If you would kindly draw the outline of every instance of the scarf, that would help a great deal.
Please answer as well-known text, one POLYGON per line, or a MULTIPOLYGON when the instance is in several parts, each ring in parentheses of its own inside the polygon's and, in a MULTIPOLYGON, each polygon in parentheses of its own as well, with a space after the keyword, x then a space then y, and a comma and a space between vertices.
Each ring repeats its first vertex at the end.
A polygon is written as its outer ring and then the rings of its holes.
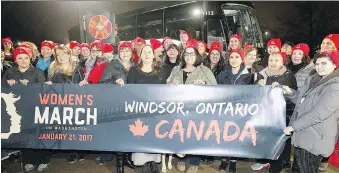
POLYGON ((45 58, 40 58, 37 63, 36 66, 38 68, 42 70, 42 71, 46 71, 46 68, 47 70, 50 65, 51 63, 51 58, 49 58, 46 62, 45 64, 44 59, 45 58))

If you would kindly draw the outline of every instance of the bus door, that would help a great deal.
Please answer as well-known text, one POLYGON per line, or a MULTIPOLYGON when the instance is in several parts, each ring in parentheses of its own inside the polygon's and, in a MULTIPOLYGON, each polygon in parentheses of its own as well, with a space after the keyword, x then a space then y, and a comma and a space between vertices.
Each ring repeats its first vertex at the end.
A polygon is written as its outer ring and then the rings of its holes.
POLYGON ((226 37, 225 32, 225 24, 222 19, 223 16, 217 15, 213 15, 209 16, 205 15, 204 18, 205 29, 204 33, 206 33, 205 36, 206 42, 209 48, 211 44, 211 43, 215 41, 220 41, 218 42, 222 43, 223 49, 223 51, 226 51, 227 45, 226 37))

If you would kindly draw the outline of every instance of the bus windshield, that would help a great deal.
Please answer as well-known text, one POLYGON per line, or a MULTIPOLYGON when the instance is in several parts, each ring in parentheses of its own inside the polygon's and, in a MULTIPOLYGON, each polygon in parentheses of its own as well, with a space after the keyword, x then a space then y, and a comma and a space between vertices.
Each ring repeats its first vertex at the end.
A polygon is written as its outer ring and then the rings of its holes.
POLYGON ((223 11, 225 17, 224 19, 226 26, 226 35, 229 39, 231 35, 235 34, 237 33, 242 35, 243 39, 243 44, 251 44, 256 46, 257 47, 263 47, 263 42, 262 35, 258 21, 256 15, 255 10, 251 8, 244 5, 234 4, 228 3, 230 4, 225 4, 221 7, 223 11))

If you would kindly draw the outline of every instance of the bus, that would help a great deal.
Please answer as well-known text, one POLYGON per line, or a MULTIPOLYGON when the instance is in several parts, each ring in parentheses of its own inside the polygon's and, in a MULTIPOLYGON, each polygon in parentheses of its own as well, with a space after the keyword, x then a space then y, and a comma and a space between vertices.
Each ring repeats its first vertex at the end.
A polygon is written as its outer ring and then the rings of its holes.
POLYGON ((181 1, 177 2, 167 2, 163 4, 144 8, 116 15, 115 20, 119 27, 118 36, 120 40, 134 40, 137 36, 147 40, 151 38, 161 39, 167 36, 175 40, 180 40, 180 30, 185 30, 189 32, 191 38, 205 41, 209 47, 212 41, 220 41, 223 45, 223 50, 227 51, 229 37, 236 33, 242 35, 243 40, 242 44, 251 44, 260 49, 264 47, 262 31, 261 31, 257 17, 257 12, 252 3, 248 2, 222 1, 193 1, 189 2, 185 1, 181 1))

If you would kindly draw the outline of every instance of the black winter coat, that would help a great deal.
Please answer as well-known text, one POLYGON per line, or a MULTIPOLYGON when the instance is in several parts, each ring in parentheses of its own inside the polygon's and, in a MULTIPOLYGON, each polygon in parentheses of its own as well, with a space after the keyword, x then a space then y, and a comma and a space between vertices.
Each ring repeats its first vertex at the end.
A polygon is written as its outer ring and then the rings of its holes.
POLYGON ((46 80, 46 79, 42 70, 39 69, 32 66, 31 66, 23 73, 19 71, 18 67, 12 67, 5 71, 5 72, 2 78, 2 83, 4 84, 6 83, 7 85, 7 80, 11 80, 12 79, 16 81, 17 83, 21 83, 20 82, 19 80, 23 80, 26 79, 30 82, 27 84, 40 83, 38 84, 43 84, 46 80))

